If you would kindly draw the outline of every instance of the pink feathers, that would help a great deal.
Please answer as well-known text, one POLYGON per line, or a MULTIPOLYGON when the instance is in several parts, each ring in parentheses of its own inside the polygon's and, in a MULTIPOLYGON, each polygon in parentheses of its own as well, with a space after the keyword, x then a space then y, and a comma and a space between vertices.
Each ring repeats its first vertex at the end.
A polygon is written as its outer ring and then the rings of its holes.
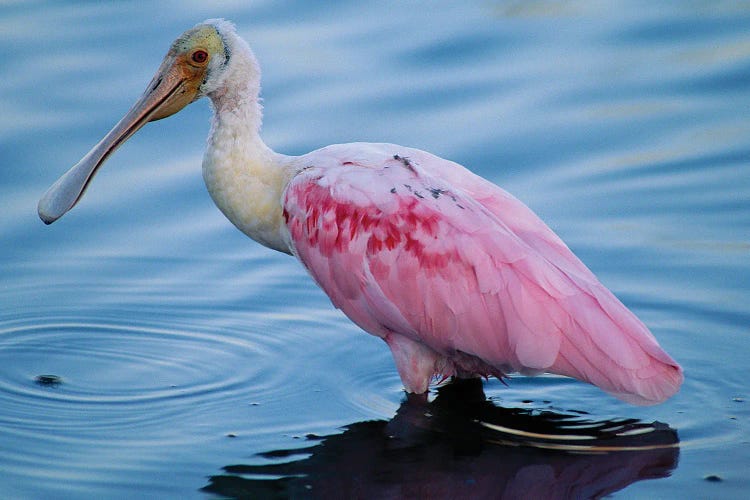
POLYGON ((363 329, 387 341, 407 391, 424 393, 434 375, 493 375, 548 372, 571 376, 594 384, 615 396, 635 404, 654 404, 672 396, 683 381, 680 367, 660 348, 646 327, 614 297, 531 210, 503 190, 454 163, 417 150, 390 145, 352 144, 328 147, 301 157, 307 167, 290 182, 284 198, 284 212, 292 249, 333 302, 363 329))

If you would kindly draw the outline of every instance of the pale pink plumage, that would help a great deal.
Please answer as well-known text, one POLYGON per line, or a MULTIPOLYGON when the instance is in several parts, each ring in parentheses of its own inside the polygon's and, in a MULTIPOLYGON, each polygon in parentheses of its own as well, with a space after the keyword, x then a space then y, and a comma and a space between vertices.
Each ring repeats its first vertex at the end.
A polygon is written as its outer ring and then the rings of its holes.
POLYGON ((623 400, 636 404, 655 404, 675 394, 683 380, 680 366, 662 350, 646 327, 622 304, 530 209, 506 192, 455 163, 418 150, 387 144, 332 145, 299 158, 303 170, 292 179, 283 197, 284 214, 294 252, 338 308, 369 333, 383 338, 391 348, 400 376, 409 392, 425 392, 434 375, 494 375, 549 372, 574 377, 591 383, 623 400))

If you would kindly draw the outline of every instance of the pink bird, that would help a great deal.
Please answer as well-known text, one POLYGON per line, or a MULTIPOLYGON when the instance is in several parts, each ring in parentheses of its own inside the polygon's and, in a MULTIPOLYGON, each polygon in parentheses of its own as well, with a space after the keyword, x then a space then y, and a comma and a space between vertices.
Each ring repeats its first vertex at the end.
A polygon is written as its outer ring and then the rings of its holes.
POLYGON ((655 404, 677 393, 683 379, 681 367, 661 348, 646 326, 631 313, 530 209, 502 189, 457 164, 425 152, 396 145, 358 143, 329 146, 301 156, 287 156, 273 152, 261 139, 260 70, 252 51, 226 20, 209 20, 185 32, 173 44, 145 93, 108 135, 49 189, 39 202, 39 215, 48 225, 76 205, 99 166, 118 147, 146 123, 168 116, 206 95, 213 106, 212 126, 203 163, 204 180, 215 203, 235 226, 262 245, 296 256, 336 307, 367 332, 386 341, 407 392, 424 393, 435 377, 505 376, 516 371, 524 374, 555 373, 586 381, 623 400, 636 404, 655 404))

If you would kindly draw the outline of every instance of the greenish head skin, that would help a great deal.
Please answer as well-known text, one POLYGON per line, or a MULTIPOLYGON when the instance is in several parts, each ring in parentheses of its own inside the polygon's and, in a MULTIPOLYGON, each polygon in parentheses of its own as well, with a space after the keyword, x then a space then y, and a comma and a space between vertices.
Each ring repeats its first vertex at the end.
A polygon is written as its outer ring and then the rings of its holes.
POLYGON ((157 120, 176 113, 188 104, 204 96, 215 87, 215 78, 228 61, 229 57, 229 51, 222 37, 215 26, 208 24, 202 24, 187 31, 174 42, 156 74, 152 83, 165 76, 180 82, 181 87, 174 96, 163 104, 149 121, 157 120))

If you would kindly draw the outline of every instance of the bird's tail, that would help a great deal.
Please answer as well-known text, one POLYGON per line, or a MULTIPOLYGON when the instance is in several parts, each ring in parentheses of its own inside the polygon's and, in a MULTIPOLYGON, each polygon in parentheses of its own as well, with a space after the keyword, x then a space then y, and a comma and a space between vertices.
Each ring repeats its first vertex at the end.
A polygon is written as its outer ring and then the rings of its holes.
POLYGON ((563 339, 555 365, 551 371, 574 377, 591 383, 620 399, 635 405, 653 405, 664 401, 678 392, 684 378, 681 367, 659 345, 647 327, 608 290, 600 285, 592 293, 576 298, 588 302, 575 309, 588 311, 574 318, 572 328, 578 332, 573 343, 567 336, 563 339))

